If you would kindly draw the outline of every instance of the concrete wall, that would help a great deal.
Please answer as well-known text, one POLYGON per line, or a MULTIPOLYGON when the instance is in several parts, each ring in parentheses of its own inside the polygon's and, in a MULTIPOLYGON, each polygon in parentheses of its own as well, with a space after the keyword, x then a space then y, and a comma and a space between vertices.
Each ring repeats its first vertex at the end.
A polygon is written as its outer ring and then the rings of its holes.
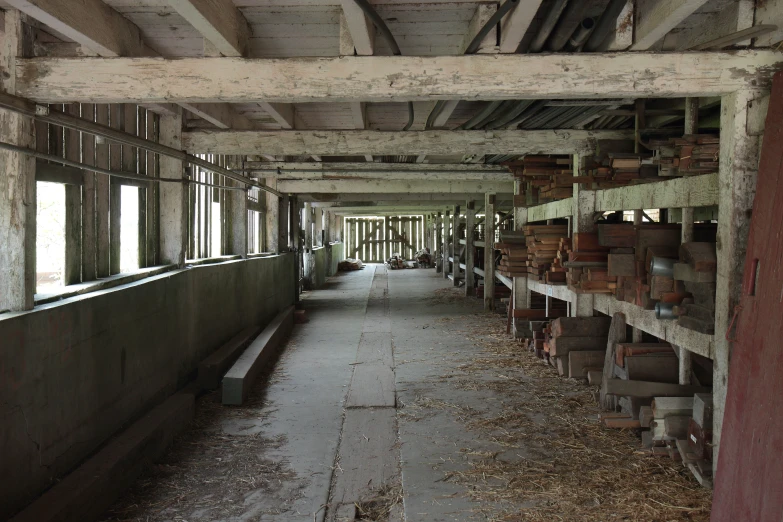
POLYGON ((313 277, 313 288, 318 288, 325 284, 326 278, 336 274, 338 270, 338 263, 344 259, 344 247, 343 243, 336 243, 331 245, 313 249, 313 258, 314 262, 313 277))
POLYGON ((28 503, 56 479, 76 466, 111 435, 188 381, 200 361, 240 330, 253 324, 265 324, 294 300, 295 262, 292 254, 193 267, 153 277, 125 286, 98 292, 39 307, 29 312, 0 315, 0 470, 0 521, 28 503))

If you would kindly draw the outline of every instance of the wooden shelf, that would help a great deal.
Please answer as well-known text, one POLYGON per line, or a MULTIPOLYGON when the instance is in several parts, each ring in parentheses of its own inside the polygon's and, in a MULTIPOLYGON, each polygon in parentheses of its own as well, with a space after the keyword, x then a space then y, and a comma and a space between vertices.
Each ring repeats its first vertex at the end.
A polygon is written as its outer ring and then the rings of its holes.
POLYGON ((513 289, 513 283, 511 278, 507 277, 496 272, 495 277, 502 282, 510 289, 513 289))
MULTIPOLYGON (((593 297, 593 306, 595 310, 610 316, 614 313, 619 312, 624 313, 628 324, 677 346, 681 346, 692 352, 709 358, 713 358, 713 350, 714 336, 697 332, 679 325, 674 321, 656 319, 654 310, 646 310, 636 305, 615 299, 614 297, 606 294, 585 294, 593 297)), ((551 285, 528 279, 528 288, 538 293, 571 302, 576 294, 565 285, 551 285)))
POLYGON ((527 222, 544 221, 550 219, 564 218, 572 215, 573 211, 573 198, 568 198, 551 202, 530 207, 527 208, 528 216, 527 222))
POLYGON ((717 174, 700 175, 678 178, 662 181, 595 191, 595 211, 630 210, 666 208, 701 207, 717 205, 719 201, 719 187, 717 174))

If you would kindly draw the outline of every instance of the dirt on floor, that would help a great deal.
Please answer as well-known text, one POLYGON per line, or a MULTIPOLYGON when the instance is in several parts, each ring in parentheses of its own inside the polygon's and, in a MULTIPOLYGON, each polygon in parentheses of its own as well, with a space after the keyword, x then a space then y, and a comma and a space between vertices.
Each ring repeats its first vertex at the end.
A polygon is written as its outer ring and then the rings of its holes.
MULTIPOLYGON (((221 393, 218 389, 197 399, 195 417, 188 429, 176 439, 162 461, 148 466, 144 473, 104 516, 104 521, 147 522, 181 521, 194 519, 225 520, 247 513, 247 500, 258 495, 274 495, 283 497, 281 504, 291 500, 298 492, 296 476, 278 459, 268 456, 269 452, 279 448, 285 441, 284 437, 269 439, 258 434, 236 435, 226 433, 223 429, 224 422, 233 419, 265 418, 272 410, 264 408, 265 390, 270 383, 268 375, 255 384, 243 406, 229 407, 221 405, 221 393)), ((281 373, 273 379, 286 378, 281 373)))
MULTIPOLYGON (((459 371, 441 377, 441 382, 459 389, 474 390, 492 390, 502 397, 502 405, 490 413, 447 402, 420 397, 412 404, 406 404, 401 414, 409 416, 426 415, 431 408, 451 411, 457 420, 484 440, 490 440, 497 444, 498 452, 475 451, 471 448, 459 448, 460 453, 471 455, 468 471, 447 474, 444 479, 464 485, 468 496, 478 503, 481 514, 491 521, 706 521, 710 518, 711 492, 701 487, 681 463, 642 451, 640 437, 634 430, 607 429, 598 423, 599 410, 595 396, 598 388, 579 381, 558 376, 557 371, 505 334, 506 317, 491 313, 476 313, 467 321, 459 321, 466 327, 452 326, 481 347, 482 351, 459 366, 459 371)), ((447 301, 458 299, 460 289, 444 289, 436 298, 447 301)))

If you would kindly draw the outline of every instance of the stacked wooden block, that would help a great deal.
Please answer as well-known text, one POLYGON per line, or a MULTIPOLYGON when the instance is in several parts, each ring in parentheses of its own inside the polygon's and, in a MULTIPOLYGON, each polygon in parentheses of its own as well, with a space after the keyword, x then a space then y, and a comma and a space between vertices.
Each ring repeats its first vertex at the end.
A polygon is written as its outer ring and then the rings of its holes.
POLYGON ((522 193, 515 196, 514 204, 519 207, 526 206, 528 195, 532 195, 533 200, 542 203, 572 197, 573 193, 573 182, 588 182, 581 179, 577 180, 573 175, 572 162, 572 156, 558 156, 528 155, 524 159, 506 164, 512 171, 516 179, 522 182, 522 193))
POLYGON ((610 188, 645 182, 656 181, 659 176, 659 168, 654 162, 651 154, 615 153, 610 153, 593 160, 586 167, 586 174, 595 182, 595 188, 610 188))
POLYGON ((609 276, 607 269, 607 258, 609 249, 599 244, 597 234, 591 233, 574 233, 573 248, 568 253, 568 261, 564 264, 568 269, 567 283, 573 291, 579 293, 613 293, 616 282, 616 278, 609 276))
POLYGON ((501 259, 496 272, 508 277, 527 276, 527 266, 528 252, 526 244, 526 237, 524 232, 501 231, 501 241, 494 245, 496 249, 501 251, 501 259))
POLYGON ((654 141, 651 145, 661 150, 660 156, 656 159, 662 176, 682 176, 706 174, 719 172, 719 137, 712 135, 687 135, 680 138, 675 138, 665 141, 654 141))
MULTIPOLYGON (((553 265, 557 267, 560 262, 555 261, 558 257, 558 253, 564 245, 562 240, 567 238, 568 229, 566 225, 529 225, 524 227, 527 250, 527 269, 528 277, 536 280, 547 281, 547 273, 553 265)), ((556 282, 556 276, 551 280, 556 282)))
POLYGON ((611 320, 607 317, 587 317, 581 318, 563 317, 552 321, 545 330, 544 355, 557 370, 559 375, 571 378, 588 379, 591 372, 595 374, 592 379, 599 379, 598 374, 602 373, 607 345, 607 336, 611 320))
POLYGON ((686 294, 672 310, 673 314, 677 316, 677 322, 682 326, 707 334, 714 334, 715 299, 717 272, 717 260, 715 244, 707 242, 692 242, 679 245, 679 262, 674 264, 672 277, 676 284, 683 287, 686 294))

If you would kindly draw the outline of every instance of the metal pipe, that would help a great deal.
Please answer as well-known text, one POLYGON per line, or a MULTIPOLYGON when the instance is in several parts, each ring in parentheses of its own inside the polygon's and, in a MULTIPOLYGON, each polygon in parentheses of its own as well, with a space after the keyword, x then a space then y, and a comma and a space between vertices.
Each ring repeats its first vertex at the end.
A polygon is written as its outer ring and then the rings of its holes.
POLYGON ((578 27, 571 36, 564 50, 571 52, 578 52, 583 44, 591 34, 595 26, 594 18, 585 18, 580 23, 578 27))
POLYGON ((217 165, 180 150, 129 134, 123 131, 58 111, 44 105, 37 104, 25 99, 4 93, 0 93, 0 108, 26 115, 42 122, 53 124, 103 137, 115 142, 128 145, 180 160, 186 163, 200 166, 205 170, 219 174, 236 181, 255 187, 280 197, 282 193, 237 174, 230 170, 217 165))
POLYGON ((557 24, 558 21, 561 15, 568 3, 568 0, 556 0, 547 14, 538 32, 529 46, 528 52, 536 53, 541 51, 544 45, 557 24))
POLYGON ((464 54, 472 54, 476 53, 481 43, 494 26, 498 24, 502 19, 520 0, 506 0, 497 10, 487 22, 482 27, 467 47, 464 54))
POLYGON ((678 315, 677 312, 678 306, 673 303, 661 302, 660 301, 655 304, 655 313, 656 319, 667 320, 677 319, 678 315))
POLYGON ((522 100, 517 102, 513 108, 508 111, 506 115, 491 122, 485 128, 492 130, 500 128, 506 125, 514 119, 516 118, 532 104, 534 100, 522 100))
POLYGON ((189 183, 231 190, 237 190, 246 191, 246 187, 230 187, 205 183, 186 178, 181 179, 177 179, 153 177, 122 171, 114 171, 91 165, 86 164, 68 159, 0 141, 0 149, 28 155, 37 158, 88 171, 124 179, 128 179, 145 182, 182 183, 189 183))
POLYGON ((650 264, 650 271, 651 275, 656 276, 673 277, 673 267, 676 260, 660 257, 653 257, 650 264))
POLYGON ((560 18, 547 43, 547 47, 550 51, 557 52, 561 51, 566 45, 569 39, 581 22, 585 17, 585 11, 590 6, 588 2, 583 1, 571 3, 560 18))
MULTIPOLYGON (((401 51, 393 35, 383 19, 371 5, 365 0, 353 0, 370 19, 387 42, 394 55, 402 55, 401 51)), ((409 101, 407 105, 409 118, 407 123, 403 130, 406 131, 410 129, 414 121, 414 110, 413 103, 409 101)))
POLYGON ((612 0, 607 7, 597 23, 592 33, 582 49, 589 52, 598 51, 609 36, 616 28, 616 23, 619 16, 625 7, 628 0, 612 0))
POLYGON ((463 130, 470 129, 493 112, 495 110, 504 102, 500 101, 495 101, 490 103, 483 109, 478 113, 457 128, 457 130, 463 130))

